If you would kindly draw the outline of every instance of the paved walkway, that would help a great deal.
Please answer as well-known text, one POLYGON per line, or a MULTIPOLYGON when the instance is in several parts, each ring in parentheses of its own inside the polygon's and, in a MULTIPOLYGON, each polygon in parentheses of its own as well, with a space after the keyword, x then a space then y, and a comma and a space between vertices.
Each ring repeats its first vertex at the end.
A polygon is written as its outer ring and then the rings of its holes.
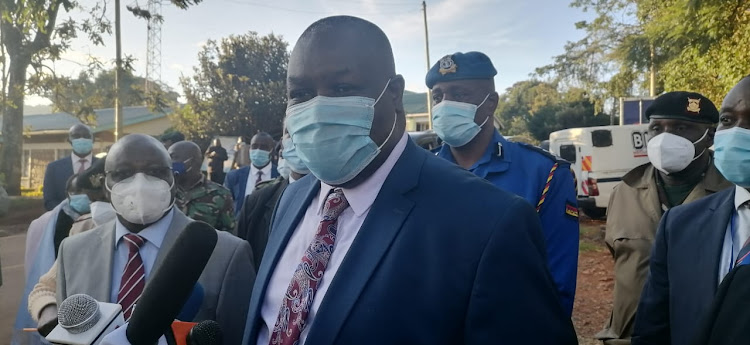
POLYGON ((2 265, 2 276, 3 284, 0 288, 0 344, 9 344, 13 324, 18 306, 23 290, 24 280, 24 269, 23 265, 25 248, 25 243, 26 233, 22 234, 5 237, 0 237, 0 261, 2 265))

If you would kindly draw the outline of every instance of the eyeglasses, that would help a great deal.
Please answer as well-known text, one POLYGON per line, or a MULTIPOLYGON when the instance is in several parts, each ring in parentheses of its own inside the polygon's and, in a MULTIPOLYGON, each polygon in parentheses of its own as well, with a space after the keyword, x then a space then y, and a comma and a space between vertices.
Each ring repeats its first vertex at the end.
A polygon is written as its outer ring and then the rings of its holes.
POLYGON ((113 171, 105 172, 106 176, 113 182, 119 182, 129 178, 133 176, 138 173, 143 173, 150 176, 169 181, 173 173, 172 168, 166 167, 153 167, 155 168, 135 169, 118 169, 113 171))

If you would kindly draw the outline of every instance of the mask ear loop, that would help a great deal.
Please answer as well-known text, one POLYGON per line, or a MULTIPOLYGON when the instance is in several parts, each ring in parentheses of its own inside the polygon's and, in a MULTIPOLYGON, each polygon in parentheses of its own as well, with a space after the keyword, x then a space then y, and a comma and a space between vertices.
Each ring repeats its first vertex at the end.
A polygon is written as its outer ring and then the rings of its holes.
MULTIPOLYGON (((702 137, 696 141, 692 143, 694 145, 702 141, 707 137, 707 132, 708 134, 709 129, 707 129, 702 137)), ((706 152, 707 148, 703 148, 705 149, 698 155, 691 160, 691 162, 692 162, 698 159, 706 152)))
MULTIPOLYGON (((488 93, 487 95, 481 103, 477 106, 477 110, 487 101, 490 94, 488 93)), ((480 128, 484 126, 488 121, 489 119, 492 115, 488 115, 485 120, 479 125, 480 128)))
MULTIPOLYGON (((393 123, 392 128, 388 136, 382 144, 378 146, 378 151, 380 151, 390 139, 392 136, 395 129, 396 124, 397 120, 397 113, 394 112, 394 119, 393 123)), ((381 93, 378 97, 373 105, 373 109, 376 104, 377 104, 384 94, 388 88, 392 79, 389 79, 386 84, 381 93)))

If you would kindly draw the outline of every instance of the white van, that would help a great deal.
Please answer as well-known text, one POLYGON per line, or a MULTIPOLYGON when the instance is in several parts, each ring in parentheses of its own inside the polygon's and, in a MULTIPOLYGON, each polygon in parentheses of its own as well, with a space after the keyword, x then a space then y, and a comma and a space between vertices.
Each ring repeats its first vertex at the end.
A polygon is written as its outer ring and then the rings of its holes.
POLYGON ((638 125, 607 126, 567 129, 551 133, 549 139, 549 150, 553 153, 570 162, 576 178, 577 191, 579 208, 590 217, 595 219, 604 217, 612 189, 628 171, 649 161, 647 154, 648 124, 636 124, 638 125))

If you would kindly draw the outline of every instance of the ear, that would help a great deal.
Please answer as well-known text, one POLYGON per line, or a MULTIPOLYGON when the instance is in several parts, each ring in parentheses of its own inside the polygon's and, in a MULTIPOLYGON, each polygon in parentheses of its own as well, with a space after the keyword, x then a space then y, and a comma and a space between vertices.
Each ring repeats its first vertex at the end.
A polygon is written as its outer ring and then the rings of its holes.
POLYGON ((405 86, 405 82, 402 75, 395 75, 391 80, 388 87, 388 91, 392 98, 393 104, 398 115, 405 115, 403 104, 403 97, 405 86))

